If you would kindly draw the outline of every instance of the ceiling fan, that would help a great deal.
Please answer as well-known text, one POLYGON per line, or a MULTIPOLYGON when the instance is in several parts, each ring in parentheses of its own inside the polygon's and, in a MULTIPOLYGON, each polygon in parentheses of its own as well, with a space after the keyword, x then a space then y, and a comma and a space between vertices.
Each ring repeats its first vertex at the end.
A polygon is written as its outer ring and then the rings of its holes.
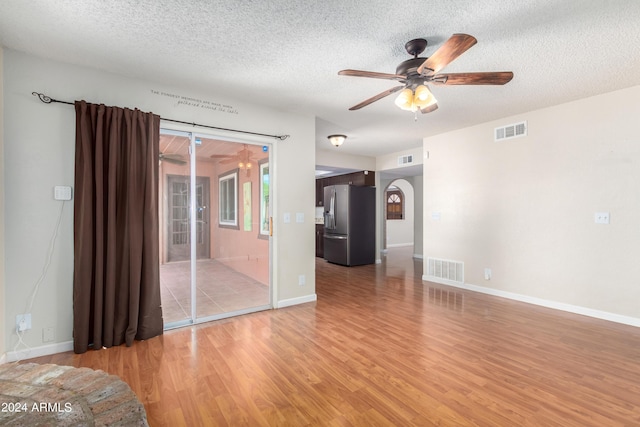
POLYGON ((210 158, 215 159, 221 159, 220 164, 236 163, 240 169, 246 169, 247 176, 250 176, 250 171, 254 163, 257 163, 253 159, 253 153, 249 149, 247 144, 244 144, 243 148, 233 155, 223 154, 215 154, 210 156, 210 158))
POLYGON ((437 102, 427 85, 504 85, 514 77, 512 72, 439 73, 443 68, 478 42, 475 37, 465 34, 454 34, 428 58, 419 57, 426 47, 428 42, 424 39, 417 39, 411 40, 405 44, 405 48, 413 58, 404 61, 397 66, 395 74, 347 69, 337 72, 340 75, 384 79, 398 81, 401 85, 394 87, 365 100, 348 110, 357 110, 396 92, 401 91, 395 102, 398 107, 409 111, 427 113, 434 111, 438 108, 437 102))

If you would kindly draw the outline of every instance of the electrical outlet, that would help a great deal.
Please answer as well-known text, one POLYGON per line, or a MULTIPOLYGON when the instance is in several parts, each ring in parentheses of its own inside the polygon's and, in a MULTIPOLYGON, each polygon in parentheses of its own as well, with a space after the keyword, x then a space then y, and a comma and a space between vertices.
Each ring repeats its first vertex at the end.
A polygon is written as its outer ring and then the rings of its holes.
POLYGON ((44 343, 51 342, 55 341, 55 331, 53 327, 46 327, 48 328, 43 328, 42 333, 42 342, 44 343))
POLYGON ((25 331, 31 329, 31 314, 21 314, 16 316, 16 332, 20 333, 25 331))
POLYGON ((299 286, 303 286, 305 285, 306 281, 305 275, 299 275, 299 286))
POLYGON ((484 271, 484 279, 487 280, 491 280, 492 272, 490 268, 485 268, 484 271))
POLYGON ((600 224, 609 224, 610 222, 609 216, 609 212, 596 212, 594 217, 595 223, 600 224))

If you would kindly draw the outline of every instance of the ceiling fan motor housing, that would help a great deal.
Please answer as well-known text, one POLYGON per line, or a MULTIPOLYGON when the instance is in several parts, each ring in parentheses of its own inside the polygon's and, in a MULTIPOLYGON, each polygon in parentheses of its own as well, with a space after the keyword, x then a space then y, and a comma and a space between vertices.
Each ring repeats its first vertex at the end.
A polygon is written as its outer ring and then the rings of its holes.
POLYGON ((401 75, 406 75, 406 79, 404 82, 406 83, 406 87, 414 89, 418 86, 422 84, 426 84, 428 79, 418 73, 417 68, 428 58, 420 58, 416 57, 411 59, 406 60, 397 66, 396 70, 396 74, 401 75))
POLYGON ((417 72, 417 68, 428 58, 421 58, 417 56, 425 50, 428 40, 420 38, 408 41, 405 45, 406 50, 413 58, 404 61, 397 66, 396 71, 396 75, 403 75, 407 76, 407 86, 414 86, 421 83, 415 81, 421 76, 417 72))

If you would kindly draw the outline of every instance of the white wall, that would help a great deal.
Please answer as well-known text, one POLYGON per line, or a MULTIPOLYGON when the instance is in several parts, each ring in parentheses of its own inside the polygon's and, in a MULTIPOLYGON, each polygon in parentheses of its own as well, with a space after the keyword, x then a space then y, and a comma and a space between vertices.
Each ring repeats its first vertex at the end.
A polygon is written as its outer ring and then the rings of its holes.
POLYGON ((423 208, 424 204, 423 201, 424 197, 423 184, 423 175, 405 178, 412 183, 414 191, 414 257, 421 258, 423 257, 423 240, 424 236, 423 229, 423 208))
POLYGON ((400 151, 376 157, 376 171, 394 170, 395 172, 400 173, 403 167, 407 167, 421 165, 423 164, 423 147, 418 147, 416 148, 400 151), (412 155, 414 161, 410 165, 400 166, 398 164, 398 156, 412 155))
POLYGON ((425 270, 428 256, 465 262, 465 286, 477 286, 486 291, 594 315, 640 325, 640 193, 640 86, 540 110, 424 139, 424 150, 430 152, 424 168, 424 238, 425 270), (500 142, 493 142, 494 127, 528 120, 528 136, 500 142), (611 224, 603 225, 594 223, 594 214, 601 211, 610 212, 611 224), (492 268, 492 278, 486 281, 483 276, 484 268, 492 268), (440 212, 440 221, 432 217, 432 212, 440 212))
MULTIPOLYGON (((4 235, 4 188, 5 184, 4 175, 4 129, 3 86, 3 57, 4 49, 0 44, 0 325, 4 323, 6 307, 5 288, 4 247, 5 238, 4 235)), ((6 349, 5 340, 5 328, 0 326, 0 364, 4 362, 6 349)))
MULTIPOLYGON (((352 155, 341 152, 339 147, 331 147, 334 149, 326 150, 316 150, 316 165, 337 167, 341 168, 357 170, 376 170, 376 161, 375 157, 352 155)), ((348 140, 344 144, 348 144, 348 140)))
POLYGON ((411 184, 404 179, 397 179, 391 182, 391 185, 398 187, 404 193, 404 218, 397 220, 386 220, 386 244, 387 248, 393 247, 414 245, 414 190, 411 184))
MULTIPOLYGON (((45 105, 31 95, 32 91, 44 92, 53 98, 72 101, 77 99, 125 107, 135 107, 169 118, 269 134, 291 134, 288 140, 275 142, 273 150, 274 196, 273 279, 276 307, 315 300, 314 213, 315 118, 284 113, 236 100, 219 97, 215 93, 191 90, 132 79, 95 70, 54 62, 5 49, 4 56, 5 154, 5 180, 12 184, 5 187, 6 253, 6 312, 4 316, 5 347, 12 350, 17 340, 12 319, 27 308, 29 297, 45 262, 48 247, 62 203, 53 199, 53 185, 73 185, 74 174, 75 114, 72 106, 60 104, 45 105), (162 93, 184 96, 227 105, 233 108, 223 111, 180 104, 179 99, 167 96, 162 93), (283 212, 303 213, 307 222, 283 224, 282 217, 283 212), (306 275, 306 286, 298 286, 298 275, 306 275)), ((66 203, 51 265, 31 309, 33 329, 25 335, 25 342, 32 347, 46 347, 49 352, 63 349, 72 340, 73 204, 66 203), (57 346, 43 346, 41 332, 43 327, 55 327, 57 346)))

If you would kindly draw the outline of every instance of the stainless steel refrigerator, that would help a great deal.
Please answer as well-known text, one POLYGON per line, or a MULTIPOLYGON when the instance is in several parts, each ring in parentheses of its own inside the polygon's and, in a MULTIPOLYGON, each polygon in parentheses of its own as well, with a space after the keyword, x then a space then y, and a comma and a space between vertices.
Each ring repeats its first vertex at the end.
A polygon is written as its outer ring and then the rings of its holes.
POLYGON ((324 259, 332 263, 348 266, 371 264, 375 263, 375 187, 365 187, 349 185, 333 185, 324 188, 324 259))

